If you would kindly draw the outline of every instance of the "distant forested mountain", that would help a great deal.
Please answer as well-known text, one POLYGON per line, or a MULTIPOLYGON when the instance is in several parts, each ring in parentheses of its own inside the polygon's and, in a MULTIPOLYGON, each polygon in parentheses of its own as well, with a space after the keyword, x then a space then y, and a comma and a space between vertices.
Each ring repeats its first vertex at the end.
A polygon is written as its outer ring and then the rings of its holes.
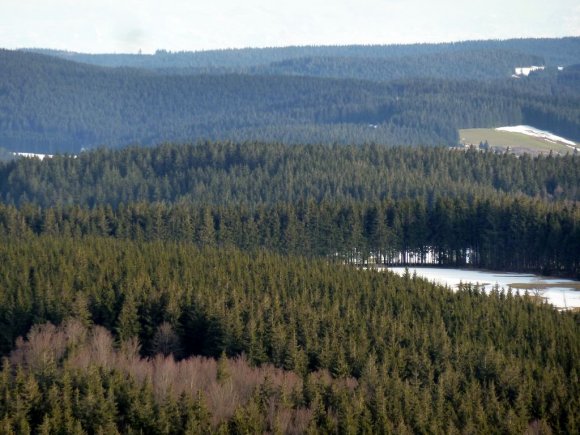
POLYGON ((254 48, 217 50, 194 52, 171 52, 159 49, 154 55, 130 54, 89 54, 43 49, 37 49, 33 51, 80 62, 109 67, 130 67, 152 69, 201 69, 218 68, 238 70, 298 59, 319 58, 332 58, 389 59, 395 61, 400 58, 415 59, 418 66, 423 58, 428 58, 427 64, 441 57, 441 64, 453 59, 453 55, 458 55, 459 59, 472 56, 474 61, 482 65, 492 63, 497 60, 494 54, 510 52, 513 57, 513 66, 521 66, 518 62, 532 61, 551 66, 567 66, 578 62, 580 54, 580 37, 568 37, 557 39, 540 38, 536 39, 516 39, 501 41, 496 40, 430 44, 386 45, 315 46, 270 48, 254 48))
POLYGON ((387 47, 320 47, 98 57, 118 65, 91 65, 36 53, 0 51, 0 146, 10 151, 73 152, 44 159, 18 158, 0 164, 0 433, 579 433, 580 313, 543 303, 541 281, 531 294, 503 292, 497 287, 487 296, 478 285, 460 283, 456 292, 406 273, 356 269, 353 265, 422 264, 529 272, 580 278, 580 156, 576 154, 534 156, 432 146, 457 143, 457 127, 528 123, 580 141, 580 81, 577 37, 558 40, 523 40, 387 47), (514 62, 535 62, 544 58, 545 70, 518 79, 507 77, 514 62), (142 147, 168 140, 185 142, 142 147), (148 67, 127 61, 153 61, 148 67))
MULTIPOLYGON (((153 55, 153 62, 141 62, 130 55, 125 63, 121 57, 119 67, 130 67, 144 69, 161 74, 183 75, 200 74, 219 74, 232 73, 268 75, 293 75, 332 78, 347 78, 385 82, 396 79, 413 78, 444 78, 489 80, 510 77, 516 67, 524 65, 545 65, 545 59, 541 56, 513 51, 494 49, 429 53, 418 55, 409 55, 397 57, 372 56, 364 57, 356 51, 346 55, 312 55, 297 57, 292 56, 266 63, 259 62, 247 65, 238 65, 234 62, 229 66, 218 66, 225 62, 218 61, 205 63, 194 60, 188 62, 188 57, 193 57, 195 53, 188 53, 180 62, 181 54, 164 52, 153 55)), ((106 61, 101 62, 102 58, 86 59, 81 55, 39 51, 69 60, 102 66, 108 66, 106 61)))
POLYGON ((312 56, 273 62, 265 66, 254 67, 246 71, 267 74, 298 75, 338 78, 354 78, 381 82, 398 79, 419 78, 460 79, 479 79, 486 80, 510 77, 514 72, 515 67, 523 65, 545 65, 544 57, 524 53, 501 50, 473 50, 422 54, 421 56, 413 55, 392 58, 388 57, 368 57, 352 56, 338 57, 312 56))
MULTIPOLYGON (((343 59, 337 64, 330 58, 317 58, 314 64, 333 71, 343 79, 299 76, 302 60, 286 61, 278 64, 277 68, 288 71, 253 73, 169 74, 134 68, 108 68, 77 63, 39 54, 2 50, 0 57, 0 145, 9 150, 46 153, 64 152, 77 153, 82 149, 103 146, 117 147, 136 143, 146 145, 167 141, 224 140, 258 140, 288 143, 328 143, 357 144, 374 142, 395 145, 455 145, 458 141, 457 128, 484 127, 528 123, 580 141, 580 95, 574 71, 552 72, 518 80, 509 79, 494 81, 420 78, 381 82, 345 78, 367 71, 358 65, 368 65, 369 77, 380 75, 381 68, 391 67, 382 59, 343 59)), ((445 68, 433 61, 432 75, 446 75, 445 68)), ((396 74, 405 75, 415 61, 408 60, 408 64, 396 74)), ((458 52, 468 61, 473 52, 458 52)), ((499 68, 508 68, 499 61, 499 68)))

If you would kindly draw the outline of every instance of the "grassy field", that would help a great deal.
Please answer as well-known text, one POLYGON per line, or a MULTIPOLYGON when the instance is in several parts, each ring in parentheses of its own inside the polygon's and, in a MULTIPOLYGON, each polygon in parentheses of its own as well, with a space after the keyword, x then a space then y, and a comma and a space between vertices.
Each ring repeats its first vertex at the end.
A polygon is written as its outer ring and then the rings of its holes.
POLYGON ((525 134, 505 131, 498 131, 492 128, 479 128, 475 129, 459 129, 460 142, 465 145, 471 144, 478 146, 480 142, 487 141, 490 146, 505 149, 509 146, 514 153, 519 154, 526 152, 532 154, 548 153, 552 151, 555 153, 565 154, 569 152, 574 152, 571 148, 559 143, 552 143, 543 139, 526 135, 525 134))

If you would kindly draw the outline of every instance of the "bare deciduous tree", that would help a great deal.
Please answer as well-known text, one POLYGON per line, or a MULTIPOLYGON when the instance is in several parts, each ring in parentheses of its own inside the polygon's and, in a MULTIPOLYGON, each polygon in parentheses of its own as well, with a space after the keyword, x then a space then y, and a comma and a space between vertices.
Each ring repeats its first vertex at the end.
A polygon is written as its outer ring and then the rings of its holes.
POLYGON ((179 339, 172 327, 168 322, 163 322, 157 329, 153 338, 152 349, 154 353, 159 353, 165 356, 172 354, 177 357, 180 353, 180 344, 179 339))

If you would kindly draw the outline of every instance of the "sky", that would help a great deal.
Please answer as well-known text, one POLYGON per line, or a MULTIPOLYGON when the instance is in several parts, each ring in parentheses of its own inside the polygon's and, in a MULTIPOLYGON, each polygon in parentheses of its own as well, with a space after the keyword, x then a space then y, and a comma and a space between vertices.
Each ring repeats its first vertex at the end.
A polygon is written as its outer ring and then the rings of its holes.
POLYGON ((477 39, 504 39, 516 37, 547 37, 580 36, 580 2, 575 0, 269 0, 56 0, 0 0, 0 48, 50 48, 93 53, 151 53, 159 49, 174 51, 191 51, 230 48, 306 45, 381 44, 427 42, 442 42, 477 39))

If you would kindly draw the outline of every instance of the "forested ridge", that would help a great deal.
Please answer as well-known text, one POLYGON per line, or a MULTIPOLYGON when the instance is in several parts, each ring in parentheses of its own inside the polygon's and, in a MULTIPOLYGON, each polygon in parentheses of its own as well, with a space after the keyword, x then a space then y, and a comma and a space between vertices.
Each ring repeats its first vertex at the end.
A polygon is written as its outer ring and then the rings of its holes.
MULTIPOLYGON (((257 61, 242 68, 214 67, 208 60, 206 67, 173 70, 169 67, 158 69, 128 62, 117 68, 90 65, 25 51, 0 50, 0 146, 15 151, 46 153, 66 152, 77 153, 82 149, 101 146, 120 147, 132 144, 151 145, 165 141, 218 140, 256 140, 289 144, 317 143, 415 145, 457 145, 459 128, 496 127, 517 124, 528 124, 580 141, 578 72, 573 67, 558 71, 555 64, 542 61, 547 49, 518 52, 491 46, 478 48, 471 49, 432 49, 402 50, 408 54, 397 57, 381 55, 381 48, 340 49, 332 56, 332 50, 298 49, 304 56, 284 57, 285 49, 272 49, 272 63, 265 65, 257 61), (510 77, 515 67, 536 63, 548 66, 546 70, 516 80, 510 77)), ((580 62, 580 56, 574 57, 579 38, 543 42, 568 59, 566 66, 580 62)), ((177 59, 182 55, 166 53, 155 57, 177 59)))
POLYGON ((16 158, 0 163, 0 434, 350 433, 579 433, 580 312, 553 308, 539 296, 495 289, 488 295, 474 285, 444 288, 407 273, 402 276, 372 268, 373 264, 430 264, 580 277, 580 163, 578 154, 530 156, 432 145, 455 145, 458 128, 527 123, 576 139, 580 137, 578 38, 388 46, 302 47, 194 53, 159 52, 152 56, 92 55, 0 51, 0 147, 11 151, 66 152, 49 158, 16 158), (521 79, 502 78, 517 61, 545 64, 546 70, 521 79))
POLYGON ((197 144, 181 145, 166 144, 151 148, 131 147, 119 150, 101 149, 72 156, 56 156, 50 159, 20 159, 0 164, 0 198, 3 203, 19 205, 29 202, 43 206, 74 204, 92 206, 99 204, 115 205, 139 201, 185 201, 197 204, 256 204, 286 202, 294 203, 300 200, 329 201, 373 201, 386 199, 445 196, 452 197, 497 196, 502 194, 521 195, 541 198, 549 201, 566 200, 574 202, 580 200, 580 167, 578 155, 523 157, 475 150, 461 151, 430 147, 412 148, 375 145, 359 146, 298 145, 289 147, 282 144, 217 142, 202 142, 197 144))
MULTIPOLYGON (((418 66, 425 66, 428 62, 421 63, 422 58, 438 55, 445 60, 454 54, 460 55, 478 53, 487 60, 477 59, 477 63, 483 64, 492 59, 494 53, 511 53, 514 57, 513 61, 533 60, 537 61, 541 59, 540 65, 559 66, 567 66, 577 63, 580 47, 580 38, 576 37, 550 38, 469 41, 433 44, 373 45, 365 45, 282 47, 213 50, 194 52, 175 52, 159 49, 153 55, 143 54, 90 54, 44 49, 37 49, 33 51, 89 64, 110 67, 132 67, 152 70, 167 69, 203 69, 218 68, 231 70, 269 65, 281 62, 312 58, 323 58, 346 59, 354 58, 369 59, 415 59, 418 66)), ((511 66, 526 66, 515 63, 511 66)), ((455 68, 449 65, 450 70, 455 68)))

